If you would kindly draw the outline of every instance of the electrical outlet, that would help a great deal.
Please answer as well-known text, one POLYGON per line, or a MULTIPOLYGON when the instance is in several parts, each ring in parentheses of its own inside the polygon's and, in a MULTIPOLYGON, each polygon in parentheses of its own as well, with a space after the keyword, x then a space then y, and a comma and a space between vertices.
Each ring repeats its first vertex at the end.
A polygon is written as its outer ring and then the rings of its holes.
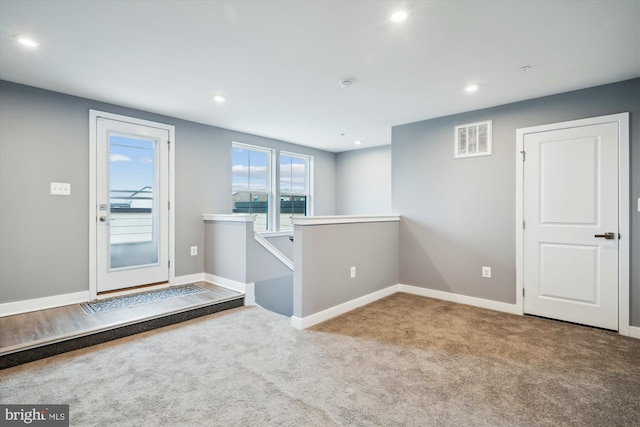
POLYGON ((70 183, 63 183, 51 182, 50 187, 50 194, 53 195, 70 195, 71 193, 71 188, 70 183))
POLYGON ((196 246, 191 246, 190 251, 191 256, 196 256, 198 253, 198 247, 196 246))
POLYGON ((356 267, 354 266, 353 265, 350 269, 350 277, 353 278, 351 279, 356 278, 356 267))
POLYGON ((482 277, 485 278, 491 278, 491 267, 487 266, 483 266, 482 269, 482 277))

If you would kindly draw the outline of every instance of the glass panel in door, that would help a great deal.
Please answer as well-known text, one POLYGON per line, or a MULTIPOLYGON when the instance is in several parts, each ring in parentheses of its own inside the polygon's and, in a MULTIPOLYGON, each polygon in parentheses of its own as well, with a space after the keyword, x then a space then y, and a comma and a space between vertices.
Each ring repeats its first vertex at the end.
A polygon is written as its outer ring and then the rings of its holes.
POLYGON ((109 253, 109 271, 157 264, 159 260, 157 201, 154 191, 158 186, 157 140, 145 139, 117 134, 109 134, 109 225, 108 229, 109 253))

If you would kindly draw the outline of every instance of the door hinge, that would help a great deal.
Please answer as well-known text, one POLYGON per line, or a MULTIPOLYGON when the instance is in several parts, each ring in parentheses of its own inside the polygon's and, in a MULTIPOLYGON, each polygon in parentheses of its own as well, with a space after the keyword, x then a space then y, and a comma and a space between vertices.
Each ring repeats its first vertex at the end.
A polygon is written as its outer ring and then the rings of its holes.
POLYGON ((168 210, 172 209, 171 208, 171 203, 172 202, 168 201, 168 210))
POLYGON ((523 220, 522 224, 522 228, 525 229, 526 227, 525 220, 523 220))
POLYGON ((526 152, 524 150, 519 152, 523 155, 522 156, 523 163, 526 159, 526 152))
POLYGON ((168 263, 168 267, 170 270, 171 266, 171 262, 169 259, 168 263))
POLYGON ((522 294, 523 298, 525 295, 525 290, 523 287, 522 294))

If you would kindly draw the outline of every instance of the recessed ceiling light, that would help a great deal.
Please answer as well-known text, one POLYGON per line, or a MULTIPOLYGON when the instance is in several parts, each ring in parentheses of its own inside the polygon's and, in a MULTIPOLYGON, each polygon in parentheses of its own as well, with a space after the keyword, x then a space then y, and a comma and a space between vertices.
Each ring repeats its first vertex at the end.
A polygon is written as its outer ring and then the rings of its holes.
POLYGON ((390 16, 390 20, 395 23, 399 23, 403 22, 408 18, 408 14, 405 10, 400 10, 395 12, 390 16))
POLYGON ((213 96, 213 100, 219 103, 225 102, 226 101, 226 97, 218 94, 213 96))
POLYGON ((344 89, 351 87, 354 84, 355 80, 356 79, 345 79, 339 81, 339 86, 344 89))
POLYGON ((467 86, 466 85, 465 90, 466 92, 471 93, 476 92, 479 88, 479 86, 475 84, 472 84, 467 86))
POLYGON ((18 43, 19 43, 24 46, 31 48, 35 48, 41 45, 35 40, 31 38, 23 36, 18 36, 16 39, 18 43))
POLYGON ((353 144, 357 145, 361 145, 363 143, 359 140, 357 140, 353 142, 355 143, 353 144))

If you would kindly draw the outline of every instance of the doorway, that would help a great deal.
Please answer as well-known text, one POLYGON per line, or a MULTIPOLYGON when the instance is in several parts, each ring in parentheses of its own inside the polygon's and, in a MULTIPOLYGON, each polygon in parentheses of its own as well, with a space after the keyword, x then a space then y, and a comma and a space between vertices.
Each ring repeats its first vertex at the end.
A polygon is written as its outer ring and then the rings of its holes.
POLYGON ((526 128, 517 130, 517 213, 516 217, 517 271, 517 303, 524 314, 530 314, 618 331, 628 336, 629 316, 629 180, 628 158, 629 152, 628 113, 614 115, 526 128))
POLYGON ((95 299, 101 293, 154 284, 168 284, 174 280, 173 268, 170 261, 173 257, 174 227, 174 217, 170 204, 173 194, 173 155, 170 145, 173 140, 174 130, 173 126, 90 110, 90 154, 91 158, 90 185, 90 254, 91 298, 95 299))

